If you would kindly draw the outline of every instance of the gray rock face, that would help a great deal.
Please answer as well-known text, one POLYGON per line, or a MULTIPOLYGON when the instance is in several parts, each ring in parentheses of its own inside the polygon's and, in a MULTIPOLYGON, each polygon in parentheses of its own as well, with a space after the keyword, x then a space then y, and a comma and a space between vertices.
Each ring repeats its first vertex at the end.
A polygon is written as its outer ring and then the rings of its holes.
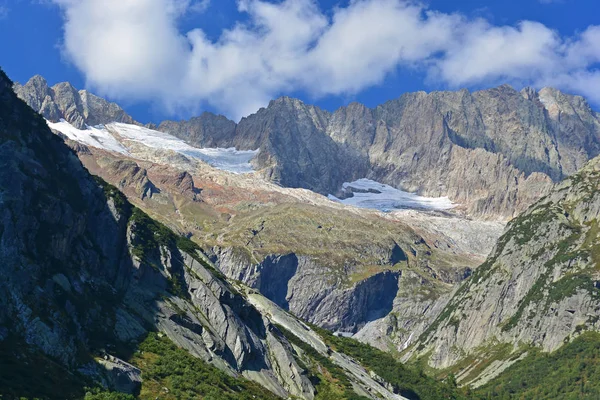
POLYGON ((564 94, 554 89, 546 88, 538 93, 529 88, 519 92, 507 85, 474 93, 463 90, 457 92, 409 93, 372 109, 356 103, 329 113, 286 96, 271 102, 268 107, 240 121, 232 135, 230 124, 225 135, 221 131, 205 129, 209 115, 188 121, 160 125, 160 129, 186 139, 191 138, 195 145, 235 146, 242 149, 261 149, 255 162, 265 176, 286 186, 308 188, 324 194, 337 193, 342 182, 367 177, 398 188, 431 196, 448 196, 473 215, 513 217, 549 190, 553 182, 578 171, 586 161, 600 153, 600 118, 581 97, 564 94))
POLYGON ((140 370, 132 365, 112 356, 106 355, 105 358, 100 359, 99 362, 104 368, 106 372, 105 373, 108 377, 109 385, 119 392, 130 393, 138 393, 142 383, 141 372, 140 370))
POLYGON ((510 223, 486 262, 460 287, 438 316, 407 353, 407 357, 428 354, 429 365, 438 368, 446 368, 466 359, 470 360, 462 377, 465 383, 478 378, 472 373, 468 373, 469 368, 487 358, 503 361, 514 358, 524 345, 538 346, 547 351, 553 351, 586 330, 599 330, 598 317, 600 309, 600 275, 597 268, 598 232, 600 209, 600 158, 594 158, 579 172, 557 185, 552 192, 510 223), (504 348, 502 356, 498 356, 499 348, 504 348))
MULTIPOLYGON (((588 160, 600 154, 600 119, 583 98, 562 93, 548 87, 538 91, 528 88, 518 92, 506 84, 497 88, 472 93, 466 90, 454 92, 410 93, 371 109, 355 102, 330 113, 292 98, 282 97, 236 124, 222 116, 206 113, 186 121, 164 121, 155 128, 179 137, 198 147, 235 147, 239 149, 261 149, 253 162, 263 176, 284 186, 306 188, 323 194, 338 193, 342 183, 365 177, 405 190, 429 196, 448 196, 472 216, 513 218, 550 190, 553 183, 577 171, 588 160)), ((63 118, 78 128, 111 122, 135 123, 121 108, 85 91, 77 91, 68 83, 61 83, 49 88, 42 77, 36 76, 23 86, 15 84, 17 94, 44 117, 53 121, 63 118)))
POLYGON ((307 105, 296 99, 283 97, 271 102, 268 107, 260 110, 255 114, 241 120, 236 128, 234 144, 237 148, 252 149, 260 148, 260 152, 254 161, 265 177, 287 187, 301 187, 325 194, 335 192, 345 180, 363 177, 367 173, 368 163, 356 150, 339 146, 334 140, 324 133, 329 123, 330 114, 314 106, 307 105))
POLYGON ((174 121, 162 121, 156 129, 163 131, 167 131, 176 136, 186 140, 190 144, 200 147, 233 147, 234 144, 236 124, 232 121, 223 116, 206 112, 197 117, 195 117, 187 121, 178 122, 174 121))
POLYGON ((353 337, 362 342, 367 343, 382 350, 402 352, 424 332, 444 308, 453 292, 453 285, 449 284, 445 285, 437 281, 412 271, 407 271, 401 275, 398 284, 398 292, 393 302, 391 312, 381 318, 372 320, 363 326, 353 337))
MULTIPOLYGON (((310 256, 293 254, 268 256, 258 263, 252 263, 245 252, 230 248, 225 249, 215 248, 214 252, 218 267, 227 276, 258 290, 269 299, 302 319, 327 329, 349 333, 357 333, 366 326, 386 318, 391 319, 404 327, 396 326, 392 329, 413 332, 417 329, 423 330, 440 309, 448 299, 447 295, 455 283, 464 280, 470 273, 470 269, 457 267, 447 274, 443 269, 434 270, 427 266, 427 262, 412 261, 414 270, 421 270, 422 276, 409 269, 394 271, 379 267, 381 271, 352 283, 337 278, 331 269, 310 256), (428 311, 427 318, 420 318, 418 328, 415 324, 415 317, 424 313, 428 311)), ((389 269, 406 258, 403 250, 396 246, 387 253, 389 269)), ((379 346, 380 341, 367 339, 363 341, 379 346)), ((399 341, 407 339, 408 335, 395 335, 399 341)), ((384 249, 372 248, 373 252, 385 253, 384 249)))
POLYGON ((113 122, 134 123, 133 119, 128 115, 117 104, 109 102, 84 90, 76 90, 70 83, 65 82, 49 87, 43 77, 36 75, 29 80, 25 85, 14 84, 14 92, 32 108, 50 121, 55 122, 64 119, 79 129, 84 129, 86 125, 93 126, 113 122))

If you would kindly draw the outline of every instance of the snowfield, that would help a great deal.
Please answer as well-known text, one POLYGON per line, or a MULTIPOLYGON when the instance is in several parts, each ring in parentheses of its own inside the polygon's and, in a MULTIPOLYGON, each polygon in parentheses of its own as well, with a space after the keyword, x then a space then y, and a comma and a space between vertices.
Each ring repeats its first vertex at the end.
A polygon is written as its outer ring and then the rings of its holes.
POLYGON ((330 194, 329 199, 344 204, 364 208, 375 209, 386 212, 398 209, 404 209, 408 208, 412 209, 433 210, 441 211, 455 208, 456 204, 452 203, 448 197, 433 198, 420 196, 413 193, 406 192, 372 180, 363 178, 353 182, 347 182, 342 185, 342 190, 346 193, 354 195, 344 199, 340 199, 330 194))
MULTIPOLYGON (((155 149, 171 150, 192 158, 198 159, 216 168, 238 174, 249 173, 253 171, 250 160, 258 154, 258 150, 240 151, 233 148, 198 148, 191 146, 175 136, 136 125, 121 123, 114 123, 92 127, 81 130, 74 127, 65 120, 55 123, 47 121, 48 126, 54 130, 62 133, 70 139, 92 147, 131 156, 134 152, 132 144, 139 144, 155 149)), ((386 212, 398 209, 438 210, 448 210, 457 206, 446 197, 434 198, 419 196, 413 193, 406 192, 369 179, 360 179, 356 181, 343 183, 342 189, 349 197, 341 199, 329 194, 328 199, 347 205, 370 209, 374 209, 386 212)))
POLYGON ((54 123, 46 120, 48 126, 52 129, 62 133, 70 139, 79 142, 88 146, 94 147, 110 151, 128 155, 129 153, 126 147, 124 146, 102 126, 96 127, 89 127, 85 130, 81 130, 74 127, 63 119, 61 119, 60 122, 54 123))
POLYGON ((128 141, 139 143, 150 148, 171 150, 193 158, 199 159, 216 168, 235 173, 248 173, 254 171, 250 161, 258 152, 258 150, 239 151, 234 148, 197 148, 189 145, 182 140, 169 134, 135 125, 120 123, 114 123, 92 127, 82 130, 76 128, 64 120, 57 123, 47 122, 49 127, 62 133, 70 139, 86 145, 113 152, 130 155, 127 145, 128 141))
POLYGON ((241 151, 234 148, 197 148, 189 145, 182 140, 169 134, 134 125, 119 123, 112 123, 108 127, 115 130, 118 134, 124 138, 153 148, 173 150, 187 156, 199 159, 216 168, 236 173, 248 173, 254 171, 250 161, 258 152, 258 150, 253 150, 241 151))

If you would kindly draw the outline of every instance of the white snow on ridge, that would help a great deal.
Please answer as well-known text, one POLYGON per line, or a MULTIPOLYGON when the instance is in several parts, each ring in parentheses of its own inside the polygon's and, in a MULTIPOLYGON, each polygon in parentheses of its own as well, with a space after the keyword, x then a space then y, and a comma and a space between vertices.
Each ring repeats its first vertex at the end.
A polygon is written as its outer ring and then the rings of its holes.
POLYGON ((112 123, 105 126, 88 127, 84 130, 77 129, 62 119, 59 123, 47 122, 49 127, 62 133, 72 140, 94 147, 123 154, 129 155, 130 153, 123 139, 139 143, 150 148, 172 150, 187 156, 201 160, 216 168, 236 173, 248 173, 254 171, 250 161, 258 152, 259 150, 239 151, 234 148, 197 148, 189 145, 182 140, 169 134, 134 125, 121 123, 112 123))
POLYGON ((456 204, 452 203, 448 197, 442 197, 436 198, 419 196, 413 193, 406 192, 372 180, 363 178, 353 182, 343 184, 342 189, 346 192, 352 192, 353 196, 342 200, 332 195, 327 196, 330 199, 348 205, 364 208, 375 209, 386 212, 396 209, 403 209, 405 208, 427 210, 448 210, 456 207, 456 204))
POLYGON ((216 168, 236 173, 248 173, 254 171, 250 161, 258 152, 258 150, 251 150, 241 151, 234 148, 197 148, 189 145, 182 140, 169 134, 134 125, 119 123, 112 123, 108 127, 115 130, 122 137, 145 145, 153 148, 173 150, 188 156, 199 159, 216 168))
POLYGON ((123 154, 129 154, 128 150, 103 127, 102 126, 94 127, 89 127, 85 130, 81 130, 74 127, 63 119, 61 119, 60 122, 54 123, 46 120, 47 124, 50 128, 60 132, 70 139, 89 146, 123 154))

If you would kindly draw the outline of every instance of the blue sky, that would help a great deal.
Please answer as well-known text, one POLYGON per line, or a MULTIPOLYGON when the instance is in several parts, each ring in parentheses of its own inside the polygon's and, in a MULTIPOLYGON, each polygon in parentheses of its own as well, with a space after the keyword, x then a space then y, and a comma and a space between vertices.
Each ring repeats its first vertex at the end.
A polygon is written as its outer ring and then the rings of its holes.
POLYGON ((331 110, 355 100, 372 107, 408 91, 468 88, 474 90, 508 82, 519 88, 526 85, 539 87, 550 85, 588 97, 595 108, 600 109, 600 27, 600 15, 596 0, 497 0, 433 0, 417 5, 400 0, 319 1, 303 0, 274 1, 246 0, 138 0, 130 7, 122 0, 111 6, 104 0, 0 0, 0 65, 12 79, 23 83, 34 74, 41 74, 52 84, 66 80, 116 101, 141 122, 156 122, 168 118, 186 118, 205 110, 222 113, 236 120, 281 95, 289 95, 331 110))

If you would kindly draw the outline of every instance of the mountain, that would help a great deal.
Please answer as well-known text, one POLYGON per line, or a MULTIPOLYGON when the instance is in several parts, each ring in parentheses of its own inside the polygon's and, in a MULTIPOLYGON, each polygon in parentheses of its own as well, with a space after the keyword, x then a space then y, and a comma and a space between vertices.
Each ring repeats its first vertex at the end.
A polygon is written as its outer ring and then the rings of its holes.
POLYGON ((600 272, 598 268, 600 244, 599 230, 600 200, 600 158, 594 158, 582 170, 566 179, 524 213, 511 221, 488 258, 459 288, 426 331, 415 341, 407 352, 409 357, 417 357, 435 369, 449 369, 454 371, 461 382, 481 385, 535 349, 551 352, 560 349, 586 332, 598 332, 600 328, 600 272))
MULTIPOLYGON (((394 314, 407 333, 397 333, 397 339, 408 340, 410 335, 425 328, 430 314, 423 316, 423 310, 436 309, 432 304, 447 297, 453 286, 469 275, 474 267, 482 261, 500 233, 503 224, 459 219, 450 215, 427 212, 408 213, 401 211, 383 214, 377 211, 350 209, 309 191, 283 188, 262 179, 260 173, 232 174, 209 166, 195 156, 201 151, 160 132, 130 124, 110 123, 80 131, 66 122, 48 123, 56 132, 61 133, 88 170, 121 189, 136 206, 202 246, 217 268, 227 276, 258 290, 281 307, 310 322, 329 329, 355 333, 373 321, 389 314, 394 314), (413 298, 414 292, 428 292, 424 299, 413 298)), ((370 343, 386 350, 386 341, 373 337, 370 343)), ((227 122, 223 117, 217 117, 209 126, 227 122)), ((302 106, 296 101, 289 99, 283 106, 302 106)), ((211 114, 204 114, 199 118, 207 120, 211 114)), ((308 114, 315 109, 303 108, 308 114)), ((307 130, 298 128, 299 135, 307 130)))
POLYGON ((373 109, 354 103, 330 113, 295 99, 284 97, 271 102, 269 106, 240 121, 233 131, 232 124, 227 124, 227 135, 211 128, 215 125, 204 122, 217 118, 207 113, 189 121, 160 123, 158 129, 178 136, 197 146, 236 147, 240 149, 261 149, 255 162, 266 177, 289 187, 303 187, 325 194, 339 192, 342 183, 365 177, 405 190, 429 196, 448 196, 463 207, 469 214, 487 217, 514 217, 549 190, 553 183, 575 172, 600 152, 600 117, 581 97, 568 95, 549 87, 537 92, 529 88, 519 92, 507 85, 496 88, 472 93, 465 90, 456 92, 408 93, 373 109))
MULTIPOLYGON (((361 399, 370 398, 403 399, 402 393, 423 398, 457 398, 452 388, 394 362, 394 373, 388 381, 380 377, 376 351, 354 341, 344 344, 369 356, 360 363, 332 346, 332 336, 311 328, 242 283, 232 283, 219 273, 199 246, 157 222, 129 202, 122 193, 99 178, 93 178, 59 136, 53 134, 42 117, 17 98, 6 75, 0 71, 0 277, 3 286, 0 295, 0 394, 9 398, 83 398, 85 386, 99 385, 151 399, 169 393, 178 398, 211 396, 231 399, 295 397, 304 399, 335 398, 361 399)), ((106 398, 96 389, 91 389, 86 398, 106 398)))
MULTIPOLYGON (((482 261, 501 232, 503 223, 467 220, 443 212, 408 210, 389 212, 348 207, 306 190, 283 188, 262 179, 256 173, 234 174, 210 166, 194 156, 192 150, 175 151, 185 144, 163 133, 132 125, 111 124, 74 133, 67 123, 48 124, 75 138, 67 141, 87 168, 122 190, 136 206, 202 246, 218 268, 229 278, 244 282, 295 315, 320 326, 349 333, 357 332, 372 321, 388 314, 394 314, 407 333, 397 333, 396 338, 407 340, 414 331, 425 329, 429 314, 422 316, 440 296, 445 296, 482 261), (422 299, 416 299, 412 293, 429 293, 422 299)), ((382 349, 387 347, 373 340, 382 349)))
POLYGON ((70 83, 65 82, 49 87, 46 81, 43 77, 36 75, 29 80, 25 85, 15 84, 13 89, 19 97, 48 120, 57 122, 61 119, 65 119, 78 129, 83 129, 86 125, 93 126, 113 122, 134 123, 133 119, 122 109, 117 105, 84 90, 76 90, 70 83))
MULTIPOLYGON (((507 85, 471 93, 465 90, 455 92, 407 93, 372 109, 355 102, 332 113, 288 97, 282 97, 236 124, 222 116, 206 113, 186 121, 164 121, 154 128, 177 136, 198 147, 235 147, 242 150, 260 150, 253 163, 264 177, 287 187, 307 188, 322 194, 340 193, 342 183, 367 178, 401 189, 429 196, 448 196, 470 215, 487 218, 513 218, 550 189, 552 184, 577 171, 587 161, 600 153, 600 117, 583 98, 547 88, 538 91, 528 88, 519 92, 507 85)), ((43 78, 36 76, 23 86, 16 85, 15 90, 32 108, 54 122, 63 118, 78 128, 111 122, 134 122, 119 107, 83 91, 77 92, 66 82, 49 89, 43 78)))
MULTIPOLYGON (((104 128, 118 139, 123 152, 108 151, 67 139, 87 169, 121 189, 136 206, 201 245, 218 268, 227 276, 256 289, 283 308, 312 323, 335 330, 354 333, 375 318, 391 313, 402 315, 408 312, 404 302, 393 301, 401 285, 416 291, 421 284, 410 277, 416 274, 433 288, 423 308, 434 298, 451 290, 452 285, 464 279, 476 265, 482 261, 504 226, 500 223, 471 221, 433 212, 403 211, 384 213, 374 210, 350 208, 307 190, 283 188, 262 179, 254 174, 234 174, 208 166, 200 160, 160 148, 147 147, 150 138, 142 142, 125 140, 129 126, 110 124, 104 128)), ((150 137, 161 132, 143 130, 150 137)))

